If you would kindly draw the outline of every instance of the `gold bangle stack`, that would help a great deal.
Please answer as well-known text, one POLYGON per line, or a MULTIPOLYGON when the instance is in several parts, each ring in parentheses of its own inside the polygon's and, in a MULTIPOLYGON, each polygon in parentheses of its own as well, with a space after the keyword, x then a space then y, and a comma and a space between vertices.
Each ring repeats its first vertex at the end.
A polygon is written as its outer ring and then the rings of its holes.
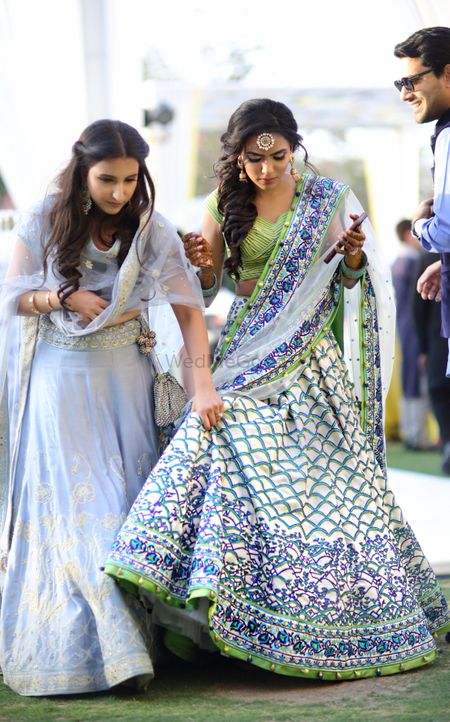
POLYGON ((45 293, 45 303, 48 308, 48 311, 43 311, 38 308, 35 302, 36 292, 37 291, 33 291, 29 296, 28 301, 30 305, 30 309, 33 314, 38 315, 45 313, 49 313, 53 311, 57 310, 51 302, 51 291, 47 290, 45 293))

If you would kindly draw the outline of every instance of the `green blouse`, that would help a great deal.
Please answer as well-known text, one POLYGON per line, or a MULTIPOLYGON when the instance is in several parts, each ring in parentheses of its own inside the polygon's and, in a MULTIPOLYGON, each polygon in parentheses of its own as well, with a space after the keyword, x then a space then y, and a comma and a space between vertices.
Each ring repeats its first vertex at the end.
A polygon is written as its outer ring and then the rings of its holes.
MULTIPOLYGON (((291 211, 287 211, 281 215, 272 223, 257 215, 253 226, 241 244, 241 262, 240 279, 245 280, 259 278, 271 254, 282 231, 287 217, 291 211)), ((223 216, 217 211, 217 189, 207 197, 205 202, 206 208, 212 216, 219 224, 223 224, 223 216)), ((227 254, 229 255, 228 247, 227 254)))

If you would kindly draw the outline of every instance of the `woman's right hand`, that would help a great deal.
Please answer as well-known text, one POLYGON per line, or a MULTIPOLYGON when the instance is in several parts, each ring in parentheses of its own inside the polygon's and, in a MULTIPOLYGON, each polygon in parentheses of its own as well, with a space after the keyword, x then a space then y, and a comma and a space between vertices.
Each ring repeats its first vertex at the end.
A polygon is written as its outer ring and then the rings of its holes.
POLYGON ((103 299, 94 292, 86 290, 76 290, 65 300, 65 307, 79 315, 82 320, 89 322, 95 319, 103 310, 109 306, 109 302, 103 299))
POLYGON ((202 269, 213 269, 213 263, 212 248, 210 244, 202 235, 195 233, 189 233, 182 236, 182 241, 184 246, 185 254, 189 261, 195 266, 202 269))
POLYGON ((204 426, 205 430, 209 430, 221 420, 224 410, 224 403, 214 386, 207 387, 206 385, 201 387, 200 391, 194 394, 192 401, 192 411, 199 415, 204 426))

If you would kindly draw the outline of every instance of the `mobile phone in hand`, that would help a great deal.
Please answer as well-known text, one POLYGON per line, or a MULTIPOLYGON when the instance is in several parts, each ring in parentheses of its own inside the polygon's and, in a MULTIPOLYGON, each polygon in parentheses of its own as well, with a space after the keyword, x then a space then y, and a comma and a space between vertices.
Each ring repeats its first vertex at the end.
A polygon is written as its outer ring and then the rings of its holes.
MULTIPOLYGON (((350 231, 354 231, 359 229, 363 222, 368 216, 367 212, 363 212, 357 219, 355 219, 347 230, 350 231)), ((336 248, 332 248, 323 261, 327 264, 333 259, 337 252, 336 248)))

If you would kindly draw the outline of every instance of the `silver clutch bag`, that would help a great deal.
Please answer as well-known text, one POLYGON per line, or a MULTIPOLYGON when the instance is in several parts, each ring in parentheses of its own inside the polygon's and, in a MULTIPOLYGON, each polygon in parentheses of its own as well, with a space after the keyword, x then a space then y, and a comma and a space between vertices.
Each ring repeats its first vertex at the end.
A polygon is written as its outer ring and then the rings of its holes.
POLYGON ((148 357, 153 364, 155 369, 154 388, 155 423, 159 428, 164 429, 176 421, 181 415, 185 407, 188 402, 188 398, 185 391, 173 375, 169 372, 164 371, 155 352, 154 348, 157 342, 156 337, 156 333, 150 329, 144 318, 140 316, 141 332, 137 339, 139 351, 148 357))

